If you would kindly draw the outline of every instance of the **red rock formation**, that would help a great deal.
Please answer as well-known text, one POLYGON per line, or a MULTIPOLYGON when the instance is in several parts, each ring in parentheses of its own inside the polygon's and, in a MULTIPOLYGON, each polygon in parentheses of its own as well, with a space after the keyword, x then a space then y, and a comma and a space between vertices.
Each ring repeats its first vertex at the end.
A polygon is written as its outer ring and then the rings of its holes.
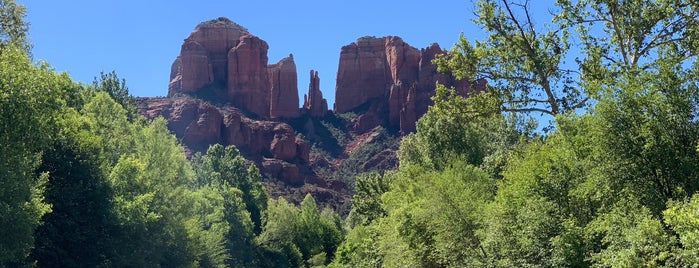
POLYGON ((409 83, 417 77, 419 60, 419 51, 405 43, 400 37, 389 36, 384 38, 366 37, 359 38, 355 43, 342 47, 338 69, 334 110, 338 113, 344 113, 352 110, 372 99, 386 99, 392 84, 409 83))
POLYGON ((259 116, 265 117, 269 115, 270 99, 270 90, 269 79, 267 73, 267 64, 268 60, 267 55, 268 46, 266 42, 255 36, 247 35, 240 38, 240 42, 228 52, 228 75, 227 86, 228 100, 238 107, 242 108, 259 116))
POLYGON ((200 23, 188 37, 183 42, 180 55, 173 63, 170 79, 168 96, 172 96, 181 92, 191 92, 216 81, 225 84, 227 77, 228 57, 228 51, 239 44, 241 36, 251 35, 246 29, 226 18, 219 18, 217 19, 200 23))
POLYGON ((297 147, 296 151, 298 156, 303 162, 308 163, 310 158, 310 145, 304 139, 297 137, 295 141, 297 147))
POLYGON ((297 148, 296 139, 294 134, 294 130, 289 125, 285 124, 280 124, 275 127, 274 132, 274 138, 270 144, 270 148, 273 154, 274 158, 289 161, 293 160, 297 155, 297 148))
POLYGON ((225 18, 220 18, 199 24, 183 42, 180 55, 172 63, 168 96, 174 96, 179 93, 216 98, 217 101, 233 103, 237 107, 260 117, 269 117, 276 118, 282 115, 289 118, 298 116, 298 92, 296 78, 296 68, 292 57, 282 59, 279 63, 269 66, 267 57, 268 45, 265 41, 249 33, 247 29, 225 18))
POLYGON ((359 131, 371 129, 376 125, 386 123, 390 126, 398 129, 405 134, 415 131, 415 122, 427 111, 427 107, 432 104, 431 98, 435 93, 436 83, 456 87, 459 92, 465 94, 470 91, 469 84, 465 81, 459 81, 448 75, 437 72, 437 68, 432 62, 436 55, 444 53, 437 44, 432 44, 427 49, 418 50, 404 42, 399 37, 390 36, 382 38, 363 37, 351 44, 343 47, 341 51, 337 77, 334 111, 338 114, 365 108, 365 114, 361 115, 357 125, 359 131))
POLYGON ((221 132, 223 117, 217 108, 206 102, 191 98, 149 98, 147 102, 140 104, 140 108, 148 118, 153 118, 161 116, 167 119, 168 123, 168 128, 192 150, 199 151, 205 151, 210 144, 220 143, 222 141, 221 132))
POLYGON ((317 71, 310 70, 310 75, 309 90, 307 94, 304 94, 304 100, 303 109, 312 117, 321 117, 325 115, 328 111, 328 107, 327 100, 323 98, 322 93, 320 89, 320 79, 317 71))
POLYGON ((271 118, 296 118, 299 114, 299 110, 298 106, 299 100, 298 94, 296 66, 293 59, 293 55, 290 54, 288 57, 282 59, 277 63, 268 67, 269 82, 271 86, 271 92, 270 115, 271 118))
MULTIPOLYGON (((413 86, 409 89, 404 103, 401 108, 399 122, 401 131, 404 133, 410 133, 416 131, 416 122, 418 117, 416 109, 418 108, 416 105, 416 87, 413 86)), ((424 114, 426 111, 425 109, 420 115, 424 114)), ((426 107, 430 104, 428 104, 423 107, 426 107)))
POLYGON ((288 185, 295 186, 299 186, 304 184, 304 181, 300 174, 300 170, 296 165, 277 159, 269 158, 271 159, 264 159, 262 163, 263 168, 263 172, 266 173, 288 185))

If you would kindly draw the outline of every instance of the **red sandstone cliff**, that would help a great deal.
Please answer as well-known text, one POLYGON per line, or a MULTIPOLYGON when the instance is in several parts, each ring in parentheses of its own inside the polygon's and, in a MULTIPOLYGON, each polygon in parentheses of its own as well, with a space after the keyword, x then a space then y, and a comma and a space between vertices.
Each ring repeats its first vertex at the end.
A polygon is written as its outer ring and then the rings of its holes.
POLYGON ((296 78, 296 68, 292 57, 288 57, 273 65, 268 65, 268 44, 263 40, 249 33, 247 29, 225 18, 200 23, 183 42, 180 55, 172 63, 168 96, 174 96, 179 93, 214 98, 222 102, 229 102, 235 106, 259 117, 268 118, 274 118, 283 115, 293 117, 298 115, 298 92, 296 78), (288 100, 284 102, 279 102, 280 97, 288 100))
POLYGON ((432 44, 428 48, 419 50, 407 44, 400 37, 389 36, 381 38, 369 37, 363 37, 351 44, 344 46, 341 50, 336 83, 334 112, 342 113, 364 109, 357 123, 357 129, 361 131, 370 129, 379 124, 386 124, 398 129, 404 134, 415 131, 415 123, 427 110, 428 106, 432 104, 431 98, 434 94, 437 82, 449 86, 455 86, 459 92, 465 93, 470 91, 469 84, 464 81, 459 81, 448 75, 437 73, 437 67, 431 62, 437 54, 444 53, 437 44, 432 44))
POLYGON ((293 59, 293 55, 289 55, 288 57, 282 59, 277 63, 268 67, 269 82, 271 86, 270 111, 270 118, 294 118, 299 116, 299 112, 298 103, 299 103, 296 66, 293 59))

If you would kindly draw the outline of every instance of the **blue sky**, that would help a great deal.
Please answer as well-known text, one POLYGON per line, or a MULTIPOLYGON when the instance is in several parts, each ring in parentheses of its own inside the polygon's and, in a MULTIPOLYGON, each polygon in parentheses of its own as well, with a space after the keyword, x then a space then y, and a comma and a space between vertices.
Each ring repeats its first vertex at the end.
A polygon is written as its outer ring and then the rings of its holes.
POLYGON ((331 107, 334 100, 334 89, 340 48, 363 36, 376 36, 397 35, 413 46, 421 49, 436 41, 445 49, 451 48, 462 31, 468 39, 481 39, 484 33, 469 20, 472 16, 472 0, 392 1, 343 0, 305 1, 223 1, 208 0, 198 1, 132 0, 114 1, 77 0, 69 1, 17 0, 27 7, 27 20, 30 24, 29 37, 34 46, 33 55, 36 60, 45 60, 59 71, 67 71, 75 80, 89 83, 101 71, 115 70, 120 77, 125 79, 132 94, 138 96, 166 96, 171 63, 179 53, 181 43, 199 22, 224 16, 242 25, 269 44, 269 62, 274 63, 292 52, 297 66, 300 96, 307 91, 310 69, 318 70, 321 80, 321 88, 331 107))
POLYGON ((332 107, 340 48, 363 36, 399 35, 408 43, 420 49, 436 41, 444 48, 451 48, 462 31, 468 36, 483 35, 469 20, 472 10, 471 0, 395 1, 348 1, 344 0, 316 1, 146 1, 142 0, 108 1, 82 0, 67 1, 17 0, 27 7, 27 20, 30 24, 30 39, 34 46, 33 53, 35 59, 48 61, 57 70, 67 72, 76 80, 88 83, 101 71, 115 70, 120 77, 125 78, 132 94, 138 96, 166 96, 171 63, 179 52, 182 41, 199 22, 225 16, 247 28, 269 44, 269 60, 271 64, 292 53, 297 65, 299 89, 301 95, 307 91, 310 68, 319 71, 323 93, 332 107))

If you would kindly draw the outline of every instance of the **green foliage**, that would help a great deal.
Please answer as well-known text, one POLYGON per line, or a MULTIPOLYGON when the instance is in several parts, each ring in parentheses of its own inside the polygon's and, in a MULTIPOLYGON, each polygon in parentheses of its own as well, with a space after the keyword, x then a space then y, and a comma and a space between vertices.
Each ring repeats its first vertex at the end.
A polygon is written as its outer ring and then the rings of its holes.
POLYGON ((265 266, 270 267, 301 267, 303 260, 299 248, 293 243, 296 220, 299 212, 297 208, 282 198, 277 199, 269 199, 266 222, 263 231, 257 239, 266 261, 265 266))
POLYGON ((436 95, 433 99, 435 103, 423 117, 419 119, 417 126, 417 132, 404 137, 401 143, 399 157, 401 165, 418 165, 440 170, 454 158, 461 158, 474 165, 486 164, 491 171, 499 170, 500 161, 494 154, 502 154, 498 157, 505 157, 506 152, 519 138, 521 134, 514 129, 494 108, 492 95, 485 93, 465 98, 457 94, 456 90, 438 86, 436 95))
POLYGON ((442 172, 425 172, 418 170, 406 169, 403 174, 399 173, 392 184, 392 191, 387 192, 382 198, 386 204, 389 217, 396 217, 400 223, 397 227, 399 235, 409 247, 409 253, 414 254, 421 266, 426 267, 441 266, 459 263, 473 265, 480 265, 486 256, 482 249, 480 236, 476 234, 483 224, 481 212, 486 204, 492 199, 495 192, 495 183, 491 176, 466 162, 457 160, 450 163, 448 167, 442 172))
POLYGON ((27 40, 28 24, 23 20, 26 14, 26 10, 24 6, 15 2, 14 0, 0 0, 0 52, 9 46, 13 46, 22 50, 26 55, 30 55, 31 45, 27 40))
POLYGON ((348 216, 351 226, 355 226, 359 224, 363 225, 367 225, 376 219, 387 216, 387 212, 383 207, 381 196, 390 189, 391 175, 383 175, 376 173, 368 173, 357 176, 355 183, 354 194, 352 197, 352 208, 348 216))
POLYGON ((242 157, 234 146, 223 147, 222 145, 216 144, 210 146, 205 156, 198 153, 192 158, 192 162, 196 176, 194 183, 195 187, 214 192, 222 198, 222 218, 227 224, 228 231, 224 233, 226 251, 230 253, 231 259, 225 263, 229 266, 240 267, 257 265, 254 241, 254 234, 261 232, 262 216, 266 213, 267 203, 267 197, 260 182, 261 177, 257 168, 253 165, 248 166, 247 160, 242 157))
POLYGON ((84 146, 75 141, 61 141, 52 148, 45 151, 43 155, 43 160, 39 170, 49 175, 44 200, 52 205, 52 211, 42 218, 43 224, 35 230, 36 241, 31 256, 39 264, 49 264, 57 266, 72 267, 84 265, 89 266, 100 266, 109 264, 109 258, 114 258, 110 235, 117 230, 117 223, 112 211, 111 190, 103 174, 100 170, 99 162, 94 158, 95 154, 89 146, 84 146))
POLYGON ((674 243, 674 238, 664 230, 663 224, 652 216, 650 210, 633 200, 626 200, 616 204, 610 212, 600 215, 588 226, 592 236, 601 236, 602 249, 592 255, 590 259, 596 267, 656 267, 665 264, 669 257, 674 243))
POLYGON ((696 261, 699 260, 699 194, 694 194, 691 199, 682 202, 670 201, 667 208, 664 212, 664 219, 678 238, 679 244, 676 248, 674 254, 674 259, 678 266, 683 266, 688 267, 692 265, 696 265, 696 261))
POLYGON ((610 162, 604 171, 613 187, 622 187, 634 192, 657 217, 665 207, 665 202, 669 199, 683 198, 699 189, 697 158, 699 156, 694 148, 699 137, 699 125, 697 125, 698 89, 695 71, 685 72, 678 65, 661 68, 658 73, 649 72, 630 77, 622 77, 619 81, 619 90, 600 101, 594 111, 600 118, 600 145, 610 162))
POLYGON ((657 70, 661 61, 685 62, 697 56, 697 36, 699 28, 695 22, 699 16, 699 6, 695 1, 677 0, 651 1, 638 0, 626 1, 622 4, 615 1, 605 0, 583 1, 557 0, 557 4, 562 10, 553 18, 564 27, 575 28, 584 57, 579 61, 581 76, 588 93, 595 96, 606 87, 613 89, 619 75, 630 75, 634 76, 640 72, 657 70))
POLYGON ((485 233, 484 247, 489 253, 489 257, 493 263, 503 267, 510 266, 558 266, 564 264, 555 262, 551 255, 554 249, 550 240, 561 232, 560 225, 564 218, 571 209, 568 194, 571 186, 577 178, 579 167, 570 164, 576 164, 575 160, 562 144, 551 143, 551 145, 544 147, 531 144, 523 157, 512 160, 504 174, 504 179, 499 183, 497 195, 494 202, 488 205, 486 216, 488 227, 485 233), (558 163, 562 159, 571 159, 564 163, 558 163))
POLYGON ((340 246, 336 265, 382 265, 392 267, 414 266, 423 267, 441 267, 459 264, 470 266, 484 265, 487 256, 482 247, 479 232, 484 223, 482 212, 485 206, 493 197, 495 190, 495 183, 491 176, 476 167, 459 160, 451 162, 443 171, 432 171, 414 166, 403 168, 392 176, 391 188, 382 195, 382 207, 386 212, 384 217, 374 219, 366 226, 357 224, 348 235, 348 239, 340 246), (359 234, 367 235, 359 238, 359 234), (371 251, 378 248, 379 252, 371 251))
POLYGON ((341 128, 337 126, 331 121, 321 121, 322 126, 329 131, 329 132, 335 140, 338 146, 341 147, 345 147, 349 142, 351 138, 347 132, 342 130, 341 128))
POLYGON ((138 117, 139 113, 135 103, 135 99, 130 95, 125 79, 120 79, 114 70, 106 74, 102 71, 99 75, 99 77, 95 77, 92 83, 92 88, 96 91, 103 91, 108 93, 110 97, 124 108, 127 112, 129 120, 132 121, 138 117))
POLYGON ((322 213, 318 210, 315 200, 308 194, 297 209, 282 198, 275 200, 270 200, 266 222, 263 231, 258 238, 258 242, 263 251, 263 256, 267 256, 267 266, 274 267, 292 267, 309 266, 313 264, 328 264, 333 259, 335 251, 344 237, 335 212, 326 211, 322 213))
POLYGON ((207 185, 214 187, 233 187, 242 191, 243 195, 243 200, 246 206, 247 211, 251 212, 251 217, 254 224, 254 229, 256 234, 260 234, 262 223, 262 216, 266 208, 267 202, 267 197, 262 185, 259 170, 253 165, 248 165, 246 159, 243 158, 235 146, 230 146, 224 147, 218 143, 209 147, 205 156, 198 153, 193 157, 192 161, 196 175, 196 184, 200 186, 207 185))
MULTIPOLYGON (((348 233, 344 240, 339 246, 335 254, 337 258, 327 267, 382 267, 383 261, 383 254, 380 244, 381 240, 386 240, 385 236, 381 237, 381 228, 377 223, 370 225, 355 225, 348 233)), ((385 241, 388 243, 391 241, 385 241)))
MULTIPOLYGON (((400 145, 400 167, 398 171, 357 176, 345 237, 340 217, 328 208, 320 210, 310 194, 297 207, 282 198, 267 200, 258 169, 243 158, 235 147, 215 145, 188 161, 164 119, 139 120, 124 81, 113 72, 100 75, 89 88, 76 84, 65 74, 57 74, 45 63, 34 65, 28 56, 23 6, 0 0, 0 219, 0 266, 231 267, 574 267, 695 267, 699 258, 699 155, 697 143, 699 139, 699 67, 696 63, 699 5, 685 0, 644 1, 556 1, 561 13, 554 16, 557 29, 542 32, 531 22, 528 2, 477 0, 477 21, 489 34, 486 40, 472 43, 462 38, 453 50, 435 62, 457 77, 488 78, 487 90, 463 98, 453 89, 438 87, 433 105, 418 123, 418 132, 405 138, 400 145), (552 130, 543 136, 533 133, 533 121, 516 112, 540 112, 556 116, 552 130), (560 68, 573 45, 580 44, 579 78, 560 68)), ((357 149, 338 171, 348 177, 367 170, 359 164, 397 143, 381 130, 371 143, 357 149)), ((348 140, 342 124, 355 115, 348 114, 313 122, 319 135, 332 134, 334 138, 314 142, 335 155, 348 140)))
POLYGON ((24 51, 14 46, 7 46, 0 49, 0 108, 0 185, 0 226, 0 238, 0 266, 23 262, 33 244, 33 231, 40 223, 41 216, 50 211, 50 205, 44 202, 43 193, 47 178, 46 174, 37 174, 36 169, 40 163, 42 150, 50 145, 51 134, 56 131, 52 122, 59 115, 64 104, 61 96, 76 87, 65 74, 56 74, 46 65, 34 66, 24 51))
POLYGON ((501 111, 521 113, 530 113, 534 112, 552 115, 563 114, 585 106, 588 100, 573 79, 574 71, 561 68, 570 46, 568 29, 564 27, 554 28, 554 25, 545 25, 542 29, 534 24, 528 0, 521 3, 514 3, 510 1, 480 0, 474 4, 476 17, 473 21, 488 33, 486 40, 471 42, 461 35, 458 42, 446 56, 439 56, 436 60, 440 70, 453 73, 457 78, 480 79, 487 79, 488 85, 486 92, 496 99, 497 108, 501 111))

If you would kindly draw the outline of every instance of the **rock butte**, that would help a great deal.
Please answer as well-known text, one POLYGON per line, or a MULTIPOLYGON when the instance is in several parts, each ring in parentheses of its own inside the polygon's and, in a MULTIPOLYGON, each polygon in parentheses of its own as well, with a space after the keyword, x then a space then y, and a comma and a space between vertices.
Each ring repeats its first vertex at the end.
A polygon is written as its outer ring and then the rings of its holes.
POLYGON ((458 92, 465 94, 470 91, 469 83, 463 80, 458 80, 450 75, 439 73, 436 66, 432 62, 436 55, 444 53, 438 44, 434 43, 424 49, 419 50, 405 43, 400 37, 391 36, 381 38, 371 37, 363 37, 341 49, 336 83, 334 113, 343 113, 365 109, 359 119, 358 127, 364 129, 370 129, 379 124, 387 125, 400 130, 404 134, 414 132, 416 121, 427 111, 427 107, 433 103, 430 97, 434 96, 437 82, 448 87, 455 87, 458 92))
MULTIPOLYGON (((303 105, 299 108, 297 72, 293 54, 274 64, 268 64, 268 44, 241 26, 226 18, 222 17, 201 23, 183 41, 181 51, 172 64, 167 97, 139 98, 136 103, 147 118, 162 116, 168 120, 168 127, 182 142, 190 152, 203 152, 212 144, 236 145, 247 158, 255 162, 264 174, 286 185, 314 195, 320 202, 340 207, 349 197, 348 186, 339 180, 319 177, 311 166, 322 166, 328 162, 313 163, 308 142, 297 135, 294 124, 303 135, 316 135, 313 121, 333 113, 354 112, 358 116, 349 123, 349 130, 357 135, 368 132, 380 125, 403 134, 414 132, 416 121, 426 112, 438 82, 446 86, 455 87, 462 95, 470 91, 469 83, 438 72, 432 61, 436 55, 444 53, 436 43, 419 50, 407 44, 399 37, 363 37, 341 48, 335 88, 336 101, 332 112, 328 110, 328 104, 320 89, 319 72, 311 70, 308 93, 304 95, 303 105)), ((369 166, 392 161, 383 161, 395 155, 393 151, 383 151, 375 161, 365 164, 369 166)), ((266 184, 273 196, 284 195, 283 191, 266 184)), ((485 84, 478 81, 479 91, 485 84)))
POLYGON ((264 118, 297 117, 299 112, 296 68, 292 54, 275 64, 268 65, 267 51, 268 47, 266 42, 251 34, 248 30, 226 18, 219 18, 214 20, 200 23, 182 44, 180 54, 172 63, 168 94, 169 98, 183 93, 229 103, 253 115, 264 118))

